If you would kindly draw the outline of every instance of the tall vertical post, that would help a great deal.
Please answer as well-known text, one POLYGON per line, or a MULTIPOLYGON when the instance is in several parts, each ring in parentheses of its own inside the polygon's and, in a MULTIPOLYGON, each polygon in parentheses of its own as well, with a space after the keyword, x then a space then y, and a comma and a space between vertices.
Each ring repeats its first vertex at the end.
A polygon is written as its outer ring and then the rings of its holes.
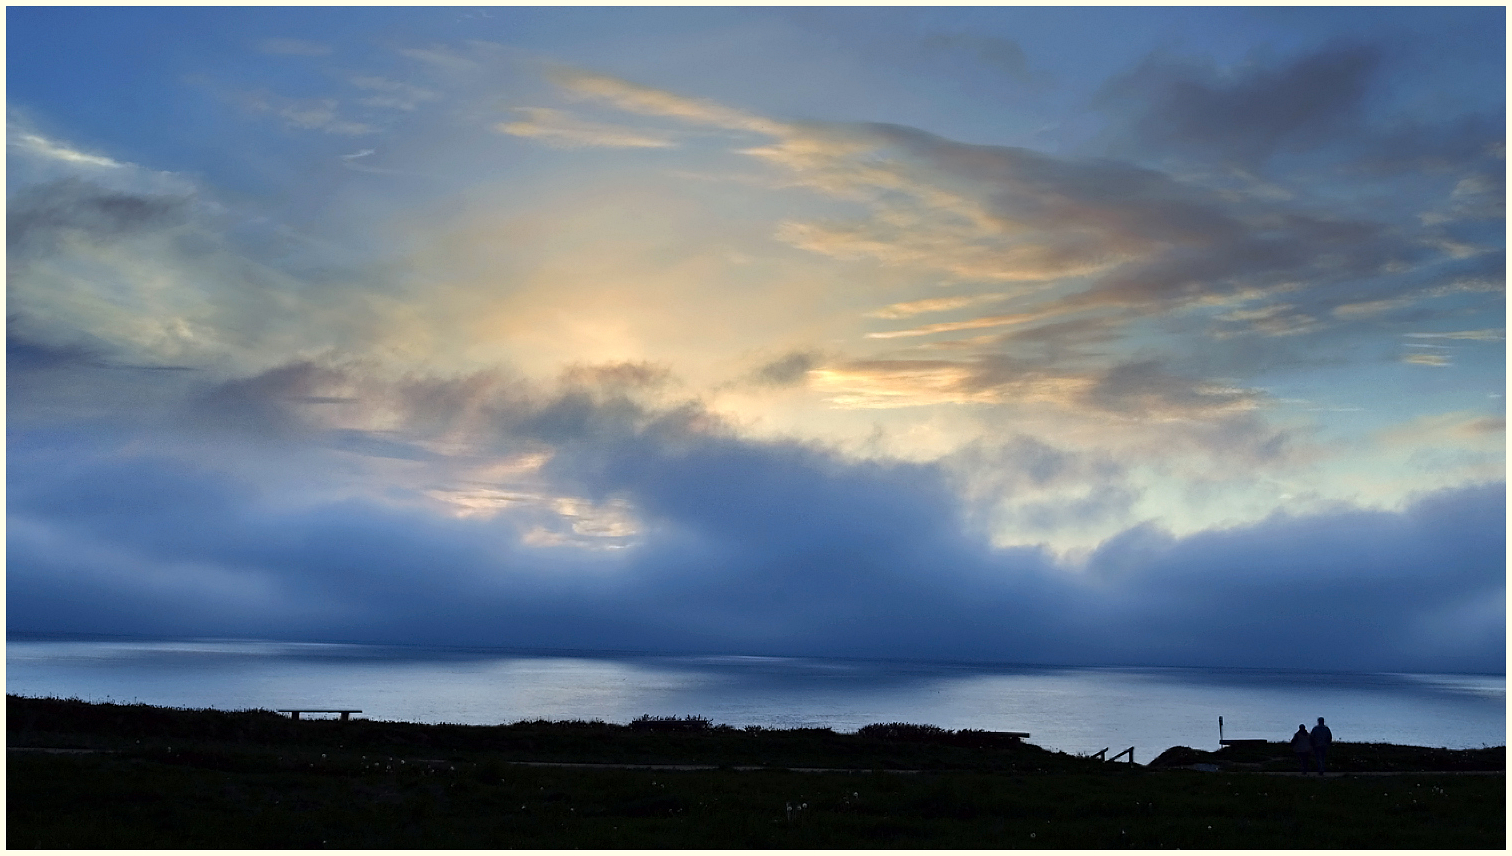
POLYGON ((1220 736, 1220 745, 1222 745, 1223 737, 1223 717, 1219 715, 1218 720, 1220 736))

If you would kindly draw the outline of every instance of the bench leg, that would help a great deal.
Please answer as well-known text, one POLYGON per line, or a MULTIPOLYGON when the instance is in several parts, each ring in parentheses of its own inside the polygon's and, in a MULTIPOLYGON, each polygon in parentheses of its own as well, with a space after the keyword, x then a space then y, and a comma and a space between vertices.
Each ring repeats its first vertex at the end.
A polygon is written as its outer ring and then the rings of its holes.
POLYGON ((350 712, 346 711, 342 711, 340 715, 340 720, 344 722, 349 720, 350 712))
POLYGON ((292 720, 296 720, 296 721, 300 719, 300 711, 292 711, 291 716, 292 720))

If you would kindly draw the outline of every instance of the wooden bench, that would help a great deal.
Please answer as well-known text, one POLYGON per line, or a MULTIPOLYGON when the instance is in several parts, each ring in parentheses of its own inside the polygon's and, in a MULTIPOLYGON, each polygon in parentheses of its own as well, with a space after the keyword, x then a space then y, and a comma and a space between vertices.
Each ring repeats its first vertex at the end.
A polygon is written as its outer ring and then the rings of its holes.
POLYGON ((336 713, 340 714, 340 721, 349 721, 351 713, 361 713, 361 710, 353 709, 277 709, 277 712, 283 712, 290 713, 292 720, 299 720, 301 713, 336 713))

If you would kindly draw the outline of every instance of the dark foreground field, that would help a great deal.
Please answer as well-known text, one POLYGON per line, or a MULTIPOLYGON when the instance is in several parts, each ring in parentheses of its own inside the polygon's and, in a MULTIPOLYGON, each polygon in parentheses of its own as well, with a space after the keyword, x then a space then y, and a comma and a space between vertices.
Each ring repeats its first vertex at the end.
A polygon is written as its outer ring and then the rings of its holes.
POLYGON ((1504 749, 1454 751, 1367 744, 1337 744, 1331 767, 1353 773, 1323 780, 1267 773, 1293 763, 1280 743, 1209 754, 1177 749, 1146 768, 1058 754, 991 733, 873 726, 854 736, 821 730, 737 730, 694 721, 632 724, 534 722, 502 726, 432 726, 378 722, 291 721, 275 713, 193 711, 8 697, 8 848, 693 848, 817 847, 836 848, 1156 848, 1503 848, 1505 843, 1504 749), (708 766, 714 769, 638 769, 525 765, 517 762, 708 766), (1220 767, 1218 773, 1184 769, 1189 763, 1220 767), (43 747, 94 750, 65 753, 35 751, 43 747))

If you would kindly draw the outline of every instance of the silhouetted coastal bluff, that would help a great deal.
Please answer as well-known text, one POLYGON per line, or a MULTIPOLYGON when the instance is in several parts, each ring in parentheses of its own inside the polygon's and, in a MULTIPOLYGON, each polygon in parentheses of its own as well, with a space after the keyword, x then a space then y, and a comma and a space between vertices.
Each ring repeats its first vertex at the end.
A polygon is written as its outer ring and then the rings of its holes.
POLYGON ((370 720, 294 719, 272 711, 190 710, 7 696, 9 846, 89 848, 152 847, 951 847, 1502 847, 1504 843, 1505 747, 1458 750, 1338 742, 1327 781, 1297 776, 1282 742, 1226 747, 1217 753, 1175 746, 1145 765, 1053 752, 1008 734, 885 722, 848 735, 825 729, 736 729, 696 717, 644 717, 630 723, 532 721, 492 726, 430 725, 370 720))

